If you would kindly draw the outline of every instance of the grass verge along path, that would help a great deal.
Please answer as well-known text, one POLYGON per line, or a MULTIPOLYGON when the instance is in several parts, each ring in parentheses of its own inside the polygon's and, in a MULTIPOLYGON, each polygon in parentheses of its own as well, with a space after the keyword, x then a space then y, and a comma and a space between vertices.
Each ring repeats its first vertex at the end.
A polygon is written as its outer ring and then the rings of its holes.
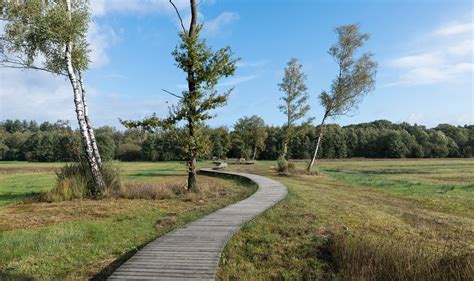
MULTIPOLYGON (((0 280, 32 279, 37 280, 71 280, 106 277, 120 264, 144 245, 161 235, 189 222, 248 196, 255 191, 253 186, 238 180, 227 180, 199 175, 198 179, 203 192, 198 195, 191 194, 156 200, 133 199, 79 200, 54 203, 16 202, 0 207, 0 280)), ((125 182, 131 182, 169 185, 170 184, 184 184, 186 179, 186 169, 178 163, 122 163, 125 182)), ((49 185, 54 187, 54 175, 49 185)), ((42 173, 38 171, 32 177, 42 173)), ((18 175, 23 178, 21 170, 18 175)))
POLYGON ((210 169, 201 169, 201 173, 222 176, 230 176, 247 179, 258 185, 258 190, 251 196, 241 201, 216 211, 202 218, 192 222, 163 236, 148 244, 113 273, 109 280, 150 279, 183 280, 213 280, 223 248, 228 239, 243 225, 280 201, 287 195, 287 188, 275 181, 261 176, 244 173, 235 173, 223 171, 217 171, 210 169))
MULTIPOLYGON (((255 173, 276 179, 289 188, 288 197, 279 204, 245 226, 231 238, 224 251, 217 274, 219 280, 367 280, 468 280, 474 276, 474 226, 472 201, 474 197, 474 190, 469 187, 474 173, 474 162, 470 160, 389 160, 319 161, 321 174, 315 176, 299 175, 288 177, 277 176, 274 162, 259 161, 255 166, 229 166, 234 170, 255 173), (412 186, 400 186, 398 180, 410 181, 412 186), (454 190, 442 191, 444 185, 454 185, 454 190), (365 174, 371 174, 377 179, 369 182, 365 174)), ((304 163, 298 164, 303 169, 304 163)))

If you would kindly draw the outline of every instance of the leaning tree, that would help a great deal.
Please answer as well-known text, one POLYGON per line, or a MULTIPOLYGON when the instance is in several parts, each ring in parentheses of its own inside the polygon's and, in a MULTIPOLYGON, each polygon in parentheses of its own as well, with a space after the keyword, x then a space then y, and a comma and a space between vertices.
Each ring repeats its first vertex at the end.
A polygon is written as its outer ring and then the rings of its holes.
POLYGON ((41 0, 29 0, 27 1, 0 1, 1 18, 5 22, 4 31, 0 39, 1 44, 0 53, 1 57, 0 66, 9 68, 30 69, 44 71, 57 75, 67 77, 72 87, 76 114, 86 158, 94 181, 94 187, 91 191, 93 196, 101 196, 105 190, 105 184, 101 169, 101 159, 89 117, 86 99, 86 92, 82 73, 88 68, 89 60, 89 51, 86 36, 90 19, 89 9, 87 0, 53 0, 49 1, 41 0))
POLYGON ((338 42, 330 48, 328 53, 330 54, 338 65, 339 73, 333 81, 329 92, 323 91, 319 97, 320 102, 324 109, 324 114, 319 127, 319 134, 314 154, 307 168, 309 172, 315 163, 318 151, 323 135, 325 121, 330 117, 334 118, 347 114, 357 107, 363 97, 374 89, 377 66, 377 64, 373 59, 373 54, 369 52, 361 54, 360 58, 355 58, 357 51, 362 47, 369 38, 369 34, 360 33, 358 24, 338 26, 335 31, 338 35, 338 42))
POLYGON ((233 75, 236 69, 237 59, 232 58, 233 53, 229 47, 222 48, 215 52, 207 46, 206 41, 199 36, 204 24, 198 24, 198 6, 195 0, 190 0, 191 17, 189 28, 186 29, 179 11, 172 1, 170 1, 179 18, 182 30, 179 34, 181 42, 172 53, 176 62, 176 66, 184 71, 187 77, 187 89, 180 94, 176 94, 165 91, 179 99, 179 104, 170 108, 170 116, 164 119, 159 119, 154 115, 141 121, 121 121, 127 127, 142 127, 146 128, 163 127, 172 127, 184 120, 186 130, 186 134, 179 134, 179 139, 184 156, 187 160, 188 174, 187 189, 194 192, 198 191, 196 175, 197 171, 196 164, 197 159, 207 151, 207 141, 202 132, 203 122, 213 117, 211 111, 226 104, 228 96, 233 89, 220 93, 215 89, 218 82, 221 78, 233 75))
MULTIPOLYGON (((297 58, 292 58, 287 64, 284 71, 284 76, 281 83, 278 85, 280 90, 283 94, 281 98, 283 102, 279 107, 280 111, 284 113, 286 117, 286 122, 283 128, 283 144, 282 150, 280 153, 280 158, 287 158, 288 146, 292 138, 297 132, 298 127, 295 125, 298 121, 304 118, 310 109, 308 102, 309 97, 307 93, 307 87, 305 83, 307 76, 302 70, 302 65, 298 63, 297 58)), ((311 122, 312 118, 311 118, 302 124, 307 124, 311 122)), ((304 128, 304 126, 300 126, 299 128, 304 128)))

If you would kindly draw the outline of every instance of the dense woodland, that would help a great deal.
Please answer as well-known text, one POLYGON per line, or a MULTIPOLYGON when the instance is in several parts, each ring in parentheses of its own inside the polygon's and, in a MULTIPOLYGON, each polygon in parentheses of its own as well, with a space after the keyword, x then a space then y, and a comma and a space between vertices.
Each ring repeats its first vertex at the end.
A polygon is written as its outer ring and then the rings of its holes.
MULTIPOLYGON (((385 120, 380 120, 372 122, 341 127, 335 124, 325 125, 325 135, 322 141, 319 158, 350 158, 355 157, 378 158, 426 158, 449 157, 474 157, 474 125, 458 126, 442 124, 430 129, 423 126, 404 123, 395 124, 385 120)), ((61 121, 54 123, 45 122, 40 124, 34 121, 7 120, 0 123, 0 160, 8 160, 48 162, 76 161, 82 152, 79 132, 70 127, 69 122, 61 121)), ((233 131, 224 127, 212 128, 202 127, 205 138, 207 159, 218 158, 240 158, 273 160, 279 158, 283 134, 282 127, 266 126, 262 119, 256 116, 241 118, 233 127, 233 131)), ((183 156, 178 140, 182 129, 147 131, 139 128, 122 131, 109 127, 96 128, 97 141, 104 160, 140 161, 155 161, 182 160, 183 156)), ((312 155, 319 131, 319 126, 306 125, 289 143, 288 154, 291 159, 309 159, 312 155)))

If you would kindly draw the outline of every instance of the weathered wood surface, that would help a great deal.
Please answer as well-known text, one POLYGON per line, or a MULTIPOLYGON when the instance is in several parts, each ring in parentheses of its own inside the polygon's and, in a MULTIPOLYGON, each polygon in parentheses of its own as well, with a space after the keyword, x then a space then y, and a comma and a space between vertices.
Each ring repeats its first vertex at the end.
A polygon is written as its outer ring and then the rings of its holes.
POLYGON ((249 179, 258 185, 258 190, 251 196, 241 201, 221 209, 200 219, 196 220, 157 239, 145 246, 120 267, 110 276, 108 280, 214 280, 221 253, 228 239, 243 225, 286 197, 287 189, 280 183, 265 177, 246 173, 238 173, 209 169, 202 169, 201 173, 232 175, 249 179))

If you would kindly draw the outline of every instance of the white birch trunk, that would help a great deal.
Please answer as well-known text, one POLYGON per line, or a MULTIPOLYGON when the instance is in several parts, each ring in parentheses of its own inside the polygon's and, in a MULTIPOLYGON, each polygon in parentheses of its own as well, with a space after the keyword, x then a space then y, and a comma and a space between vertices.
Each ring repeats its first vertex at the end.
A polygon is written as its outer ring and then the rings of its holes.
POLYGON ((100 167, 102 166, 102 162, 100 154, 98 148, 96 140, 94 131, 89 118, 87 102, 86 91, 84 86, 82 72, 80 71, 78 72, 79 76, 79 83, 81 91, 82 96, 82 100, 84 111, 84 115, 87 128, 92 147, 93 151, 93 154, 96 159, 99 166, 100 167))
MULTIPOLYGON (((74 93, 74 97, 75 109, 80 131, 83 144, 88 162, 95 185, 96 189, 92 191, 95 196, 101 196, 105 190, 105 185, 100 168, 96 159, 94 156, 93 149, 87 127, 84 114, 84 107, 82 101, 82 97, 80 89, 74 69, 72 61, 72 49, 73 47, 72 42, 69 42, 66 47, 66 61, 68 76, 74 93)), ((66 0, 67 10, 70 17, 71 7, 71 0, 66 0)))
POLYGON ((321 138, 322 140, 324 121, 325 123, 326 116, 325 116, 322 121, 320 125, 320 130, 317 143, 314 154, 310 163, 307 168, 307 171, 310 172, 314 165, 316 161, 317 155, 320 146, 321 138))

